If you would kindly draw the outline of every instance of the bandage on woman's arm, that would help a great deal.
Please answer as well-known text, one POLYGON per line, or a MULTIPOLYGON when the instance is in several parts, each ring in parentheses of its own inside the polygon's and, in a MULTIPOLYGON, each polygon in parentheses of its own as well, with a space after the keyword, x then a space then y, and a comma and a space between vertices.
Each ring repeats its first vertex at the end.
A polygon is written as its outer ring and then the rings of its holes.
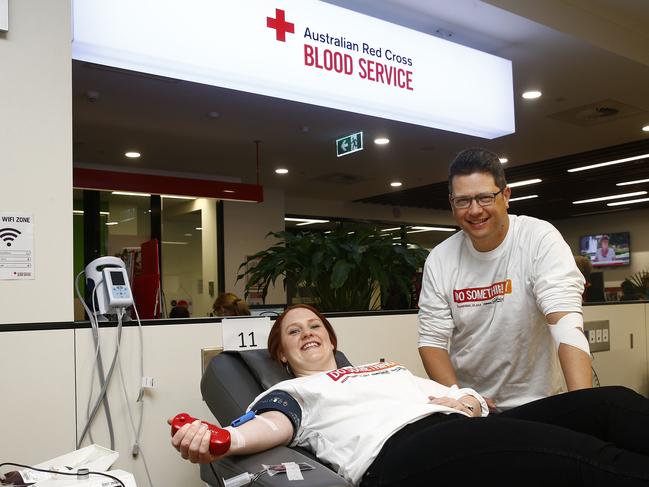
POLYGON ((280 390, 273 390, 260 398, 251 406, 250 410, 255 412, 255 418, 236 427, 231 426, 226 428, 231 434, 231 454, 247 454, 259 452, 280 445, 288 445, 292 440, 301 424, 302 410, 298 402, 287 392, 280 390))
POLYGON ((294 429, 292 422, 282 413, 278 411, 266 411, 255 417, 255 418, 236 428, 229 426, 225 428, 231 433, 231 445, 229 450, 226 455, 250 454, 262 451, 281 445, 288 445, 293 437, 294 429))
POLYGON ((283 414, 277 411, 267 411, 244 424, 236 428, 230 427, 222 428, 230 432, 230 447, 224 454, 218 455, 210 452, 210 439, 212 435, 212 431, 198 420, 181 427, 172 437, 172 444, 180 453, 183 458, 195 463, 210 463, 221 458, 232 455, 257 453, 276 446, 288 444, 291 440, 294 430, 292 422, 283 414))

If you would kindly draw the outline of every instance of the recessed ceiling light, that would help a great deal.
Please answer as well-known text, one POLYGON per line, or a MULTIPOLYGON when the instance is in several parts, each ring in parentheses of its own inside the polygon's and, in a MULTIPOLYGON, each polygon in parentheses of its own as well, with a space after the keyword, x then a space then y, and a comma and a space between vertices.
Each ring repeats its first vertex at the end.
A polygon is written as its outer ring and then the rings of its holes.
POLYGON ((644 154, 636 156, 605 162, 591 165, 578 167, 576 168, 568 169, 567 172, 576 172, 612 165, 643 159, 649 157, 649 152, 648 154, 644 154))
POLYGON ((151 195, 147 193, 130 192, 114 191, 110 194, 117 195, 133 196, 150 197, 151 195))
POLYGON ((647 132, 649 132, 649 125, 644 126, 642 127, 642 131, 647 132))
POLYGON ((235 193, 235 191, 233 190, 229 190, 227 189, 222 191, 225 193, 235 193))
POLYGON ((625 182, 617 183, 616 186, 622 186, 635 184, 639 184, 649 182, 649 179, 642 179, 638 180, 628 181, 625 182))
POLYGON ((535 90, 530 90, 532 91, 527 91, 522 94, 523 99, 535 99, 541 97, 542 95, 541 91, 535 90))
POLYGON ((275 173, 280 174, 287 174, 289 172, 288 169, 284 168, 279 168, 275 170, 275 173))
POLYGON ((508 162, 508 158, 504 157, 500 157, 499 160, 502 164, 504 164, 508 162))
POLYGON ((538 179, 533 179, 520 181, 511 183, 508 183, 508 186, 511 188, 529 185, 538 183, 542 182, 542 180, 537 178, 538 179))
POLYGON ((123 154, 128 158, 137 158, 141 157, 141 154, 138 152, 134 151, 130 151, 123 154))
POLYGON ((589 199, 583 200, 573 201, 573 204, 580 204, 594 202, 610 200, 642 195, 647 194, 647 191, 640 191, 636 192, 622 194, 607 196, 589 199))
POLYGON ((394 181, 390 183, 391 188, 392 187, 400 187, 402 186, 402 182, 396 181, 394 181))
POLYGON ((385 145, 389 143, 391 141, 387 138, 382 137, 374 139, 374 143, 378 145, 385 145))
POLYGON ((636 199, 632 200, 622 201, 611 203, 607 203, 607 206, 617 206, 629 204, 634 204, 649 201, 649 198, 642 198, 640 199, 636 199))
POLYGON ((522 200, 537 198, 539 196, 535 194, 533 195, 523 196, 521 197, 511 198, 510 197, 509 202, 512 202, 522 200))

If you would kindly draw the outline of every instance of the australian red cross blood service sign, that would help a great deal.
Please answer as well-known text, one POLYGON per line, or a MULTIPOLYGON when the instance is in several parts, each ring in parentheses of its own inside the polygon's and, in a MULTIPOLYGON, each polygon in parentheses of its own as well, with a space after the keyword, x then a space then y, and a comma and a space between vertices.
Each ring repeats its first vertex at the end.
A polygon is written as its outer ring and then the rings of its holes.
POLYGON ((80 60, 349 111, 487 138, 493 138, 515 132, 511 61, 316 0, 184 0, 180 2, 133 0, 84 0, 74 2, 74 29, 73 58, 80 60))

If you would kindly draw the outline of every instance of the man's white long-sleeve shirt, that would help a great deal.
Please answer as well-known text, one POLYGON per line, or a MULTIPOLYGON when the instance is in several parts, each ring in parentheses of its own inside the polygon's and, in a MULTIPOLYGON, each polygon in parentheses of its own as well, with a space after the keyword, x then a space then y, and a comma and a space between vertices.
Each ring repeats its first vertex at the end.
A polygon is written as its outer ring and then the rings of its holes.
POLYGON ((580 312, 584 281, 568 245, 557 230, 547 222, 530 217, 510 215, 508 232, 503 242, 494 251, 482 252, 475 250, 469 237, 462 230, 434 248, 426 261, 419 304, 419 345, 448 349, 460 387, 471 387, 486 397, 492 398, 498 407, 505 409, 560 392, 565 386, 558 359, 545 316, 553 312, 580 312))

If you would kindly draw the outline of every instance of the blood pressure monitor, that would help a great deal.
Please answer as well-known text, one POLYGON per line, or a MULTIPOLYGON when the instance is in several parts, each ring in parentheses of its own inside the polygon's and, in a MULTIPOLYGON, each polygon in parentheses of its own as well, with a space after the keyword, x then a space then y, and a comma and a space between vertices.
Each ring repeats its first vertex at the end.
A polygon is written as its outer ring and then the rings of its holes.
POLYGON ((120 308, 129 306, 133 304, 133 298, 128 279, 128 276, 125 269, 120 267, 107 267, 102 270, 103 274, 103 278, 106 288, 108 303, 111 308, 120 308))

